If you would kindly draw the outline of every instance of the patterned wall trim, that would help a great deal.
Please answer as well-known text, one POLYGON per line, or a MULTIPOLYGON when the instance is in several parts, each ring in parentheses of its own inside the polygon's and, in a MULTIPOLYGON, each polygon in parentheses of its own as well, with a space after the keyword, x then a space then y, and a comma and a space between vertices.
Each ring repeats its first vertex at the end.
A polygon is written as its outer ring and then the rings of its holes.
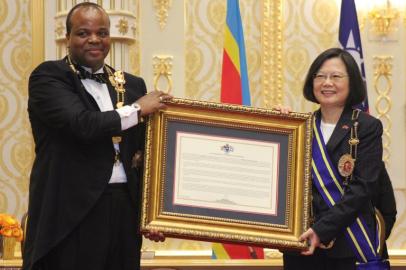
POLYGON ((392 120, 389 114, 391 111, 392 106, 391 93, 393 87, 392 76, 392 72, 393 64, 392 66, 393 56, 374 56, 374 78, 373 83, 377 96, 375 103, 375 108, 377 113, 376 117, 380 119, 383 123, 384 128, 382 138, 383 136, 383 148, 384 152, 383 159, 387 164, 390 160, 391 134, 392 120))
POLYGON ((263 0, 263 19, 262 23, 263 43, 263 49, 262 53, 263 61, 262 78, 264 103, 264 107, 270 108, 275 104, 282 104, 283 100, 283 78, 282 73, 283 69, 282 64, 282 0, 263 0))

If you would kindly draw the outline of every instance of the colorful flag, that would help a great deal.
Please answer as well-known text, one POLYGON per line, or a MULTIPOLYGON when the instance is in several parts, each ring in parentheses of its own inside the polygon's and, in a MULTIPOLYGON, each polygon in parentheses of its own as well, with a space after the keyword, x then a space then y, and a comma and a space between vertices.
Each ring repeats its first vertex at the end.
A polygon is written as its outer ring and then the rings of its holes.
POLYGON ((264 259, 264 253, 263 248, 259 247, 254 247, 243 245, 232 244, 220 243, 212 243, 212 258, 215 259, 264 259))
MULTIPOLYGON (((339 30, 339 41, 343 49, 349 52, 354 58, 358 64, 366 87, 366 81, 363 56, 362 47, 359 28, 357 16, 356 8, 354 0, 342 0, 341 7, 340 21, 339 30)), ((367 96, 364 101, 355 107, 361 110, 367 112, 369 111, 368 98, 367 96)))
POLYGON ((249 86, 245 48, 243 31, 238 0, 227 0, 227 11, 225 32, 223 56, 222 76, 221 85, 221 102, 225 103, 229 103, 247 105, 251 105, 249 86))
MULTIPOLYGON (((247 105, 251 105, 249 86, 245 48, 243 31, 238 0, 227 0, 227 12, 223 56, 222 76, 221 87, 221 102, 227 103, 247 105)), ((216 259, 246 259, 250 258, 257 259, 263 259, 264 255, 263 248, 232 244, 220 243, 212 243, 213 256, 212 257, 216 259)))

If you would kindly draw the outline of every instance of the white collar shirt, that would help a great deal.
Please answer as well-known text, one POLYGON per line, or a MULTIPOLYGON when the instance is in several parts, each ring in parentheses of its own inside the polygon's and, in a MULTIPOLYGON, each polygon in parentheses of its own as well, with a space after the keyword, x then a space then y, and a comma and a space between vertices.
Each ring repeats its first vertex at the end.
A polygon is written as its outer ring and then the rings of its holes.
MULTIPOLYGON (((99 108, 102 112, 114 110, 114 109, 107 85, 103 83, 96 82, 95 80, 89 79, 81 79, 81 80, 87 92, 93 97, 97 104, 99 108)), ((121 118, 122 131, 137 124, 138 122, 137 110, 130 106, 125 106, 116 110, 119 114, 121 118)), ((112 165, 113 167, 112 174, 110 178, 109 183, 123 183, 127 182, 127 178, 125 172, 123 164, 120 161, 112 165)), ((120 147, 118 143, 111 142, 116 152, 120 152, 120 147)), ((103 67, 95 72, 96 73, 103 73, 103 67)), ((87 71, 91 72, 91 68, 83 67, 87 71)))

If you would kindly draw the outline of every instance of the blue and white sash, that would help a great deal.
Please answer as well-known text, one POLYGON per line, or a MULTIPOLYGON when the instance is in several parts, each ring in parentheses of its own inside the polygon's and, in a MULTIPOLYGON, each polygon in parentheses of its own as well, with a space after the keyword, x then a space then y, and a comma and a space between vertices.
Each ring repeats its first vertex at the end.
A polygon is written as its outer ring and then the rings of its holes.
MULTIPOLYGON (((330 160, 320 129, 320 119, 317 120, 314 116, 313 129, 314 133, 312 145, 312 169, 313 183, 317 188, 324 200, 330 208, 340 201, 344 193, 344 188, 342 180, 336 168, 330 160)), ((383 267, 376 267, 376 264, 381 264, 381 259, 377 251, 377 247, 379 247, 379 237, 375 237, 376 241, 372 241, 373 238, 371 233, 365 222, 361 217, 357 217, 354 223, 346 228, 345 233, 347 241, 353 250, 357 261, 360 264, 356 267, 359 269, 390 269, 383 267), (366 267, 361 267, 361 266, 369 265, 366 267)))

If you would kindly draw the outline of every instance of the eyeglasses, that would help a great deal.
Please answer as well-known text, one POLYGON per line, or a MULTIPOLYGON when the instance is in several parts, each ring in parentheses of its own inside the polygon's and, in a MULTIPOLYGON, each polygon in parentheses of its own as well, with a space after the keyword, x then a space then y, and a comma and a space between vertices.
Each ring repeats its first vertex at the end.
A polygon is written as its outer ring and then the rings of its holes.
POLYGON ((316 73, 313 77, 314 81, 319 83, 324 82, 328 79, 335 83, 340 82, 346 77, 348 77, 348 75, 337 73, 326 74, 322 73, 316 73))

